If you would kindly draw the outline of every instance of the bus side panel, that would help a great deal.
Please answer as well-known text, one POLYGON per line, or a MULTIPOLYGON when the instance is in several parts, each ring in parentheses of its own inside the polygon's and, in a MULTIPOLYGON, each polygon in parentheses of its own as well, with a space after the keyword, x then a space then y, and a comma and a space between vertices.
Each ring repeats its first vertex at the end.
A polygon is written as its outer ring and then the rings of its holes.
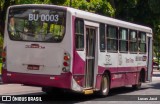
POLYGON ((73 68, 73 77, 78 83, 82 88, 84 85, 84 83, 85 79, 84 81, 85 71, 85 62, 79 55, 76 51, 74 51, 74 55, 73 68))
POLYGON ((137 75, 137 72, 132 72, 130 73, 126 73, 125 76, 125 85, 131 85, 136 84, 137 77, 136 79, 137 75))
MULTIPOLYGON (((123 78, 124 79, 120 82, 124 84, 121 84, 122 86, 135 84, 136 82, 136 81, 137 67, 122 67, 118 68, 118 73, 121 74, 122 74, 123 78)), ((122 76, 119 75, 118 77, 120 78, 122 76)))
MULTIPOLYGON (((143 67, 138 67, 139 70, 137 70, 137 67, 124 67, 118 68, 118 72, 117 73, 116 68, 112 67, 108 68, 108 70, 111 74, 110 83, 110 88, 114 88, 123 86, 127 85, 131 85, 138 84, 138 80, 140 71, 140 69, 144 69, 146 70, 145 66, 141 66, 143 67)), ((100 89, 101 82, 101 78, 104 73, 106 69, 107 68, 99 66, 98 68, 99 70, 99 74, 97 76, 96 88, 99 89, 100 89)))

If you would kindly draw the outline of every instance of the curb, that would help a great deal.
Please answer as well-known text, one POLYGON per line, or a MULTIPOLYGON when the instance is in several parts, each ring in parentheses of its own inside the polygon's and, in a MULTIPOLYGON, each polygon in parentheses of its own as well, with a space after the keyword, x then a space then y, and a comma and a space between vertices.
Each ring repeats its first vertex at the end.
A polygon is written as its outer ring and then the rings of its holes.
POLYGON ((160 70, 154 69, 153 68, 153 72, 160 72, 160 70))

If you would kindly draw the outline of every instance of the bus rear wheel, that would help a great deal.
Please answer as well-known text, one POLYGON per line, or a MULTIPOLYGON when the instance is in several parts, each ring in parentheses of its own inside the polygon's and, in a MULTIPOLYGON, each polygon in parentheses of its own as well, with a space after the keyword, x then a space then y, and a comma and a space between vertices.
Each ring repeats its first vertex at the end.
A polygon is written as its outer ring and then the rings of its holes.
POLYGON ((132 88, 136 90, 142 89, 141 88, 142 83, 141 72, 138 79, 140 80, 138 80, 138 84, 132 85, 132 88))
POLYGON ((109 75, 107 74, 102 76, 101 84, 101 88, 99 94, 100 96, 104 97, 108 95, 109 93, 110 88, 109 85, 110 87, 109 75))

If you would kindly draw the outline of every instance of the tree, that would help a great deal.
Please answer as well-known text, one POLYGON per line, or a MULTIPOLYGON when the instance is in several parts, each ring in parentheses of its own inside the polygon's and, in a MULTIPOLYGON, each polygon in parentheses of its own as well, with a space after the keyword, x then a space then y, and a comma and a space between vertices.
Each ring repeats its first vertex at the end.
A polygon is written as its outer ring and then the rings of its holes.
MULTIPOLYGON (((115 13, 115 10, 114 10, 109 2, 106 1, 108 0, 88 0, 90 1, 84 0, 72 0, 72 5, 71 5, 74 9, 75 8, 91 12, 107 16, 109 16, 113 17, 115 13)), ((65 0, 67 1, 63 4, 66 6, 70 6, 70 1, 71 0, 65 0)))

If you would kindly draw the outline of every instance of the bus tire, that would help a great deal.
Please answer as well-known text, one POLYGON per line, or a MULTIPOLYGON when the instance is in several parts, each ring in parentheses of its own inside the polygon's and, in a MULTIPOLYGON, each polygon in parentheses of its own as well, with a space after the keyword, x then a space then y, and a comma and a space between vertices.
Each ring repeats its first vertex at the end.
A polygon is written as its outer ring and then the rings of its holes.
POLYGON ((142 81, 141 74, 142 76, 141 72, 138 79, 140 80, 138 80, 138 84, 132 85, 132 87, 134 90, 138 90, 141 89, 142 81))
POLYGON ((102 76, 101 85, 101 87, 99 93, 100 96, 103 97, 107 96, 109 93, 110 87, 110 83, 109 76, 110 75, 106 74, 102 76))

